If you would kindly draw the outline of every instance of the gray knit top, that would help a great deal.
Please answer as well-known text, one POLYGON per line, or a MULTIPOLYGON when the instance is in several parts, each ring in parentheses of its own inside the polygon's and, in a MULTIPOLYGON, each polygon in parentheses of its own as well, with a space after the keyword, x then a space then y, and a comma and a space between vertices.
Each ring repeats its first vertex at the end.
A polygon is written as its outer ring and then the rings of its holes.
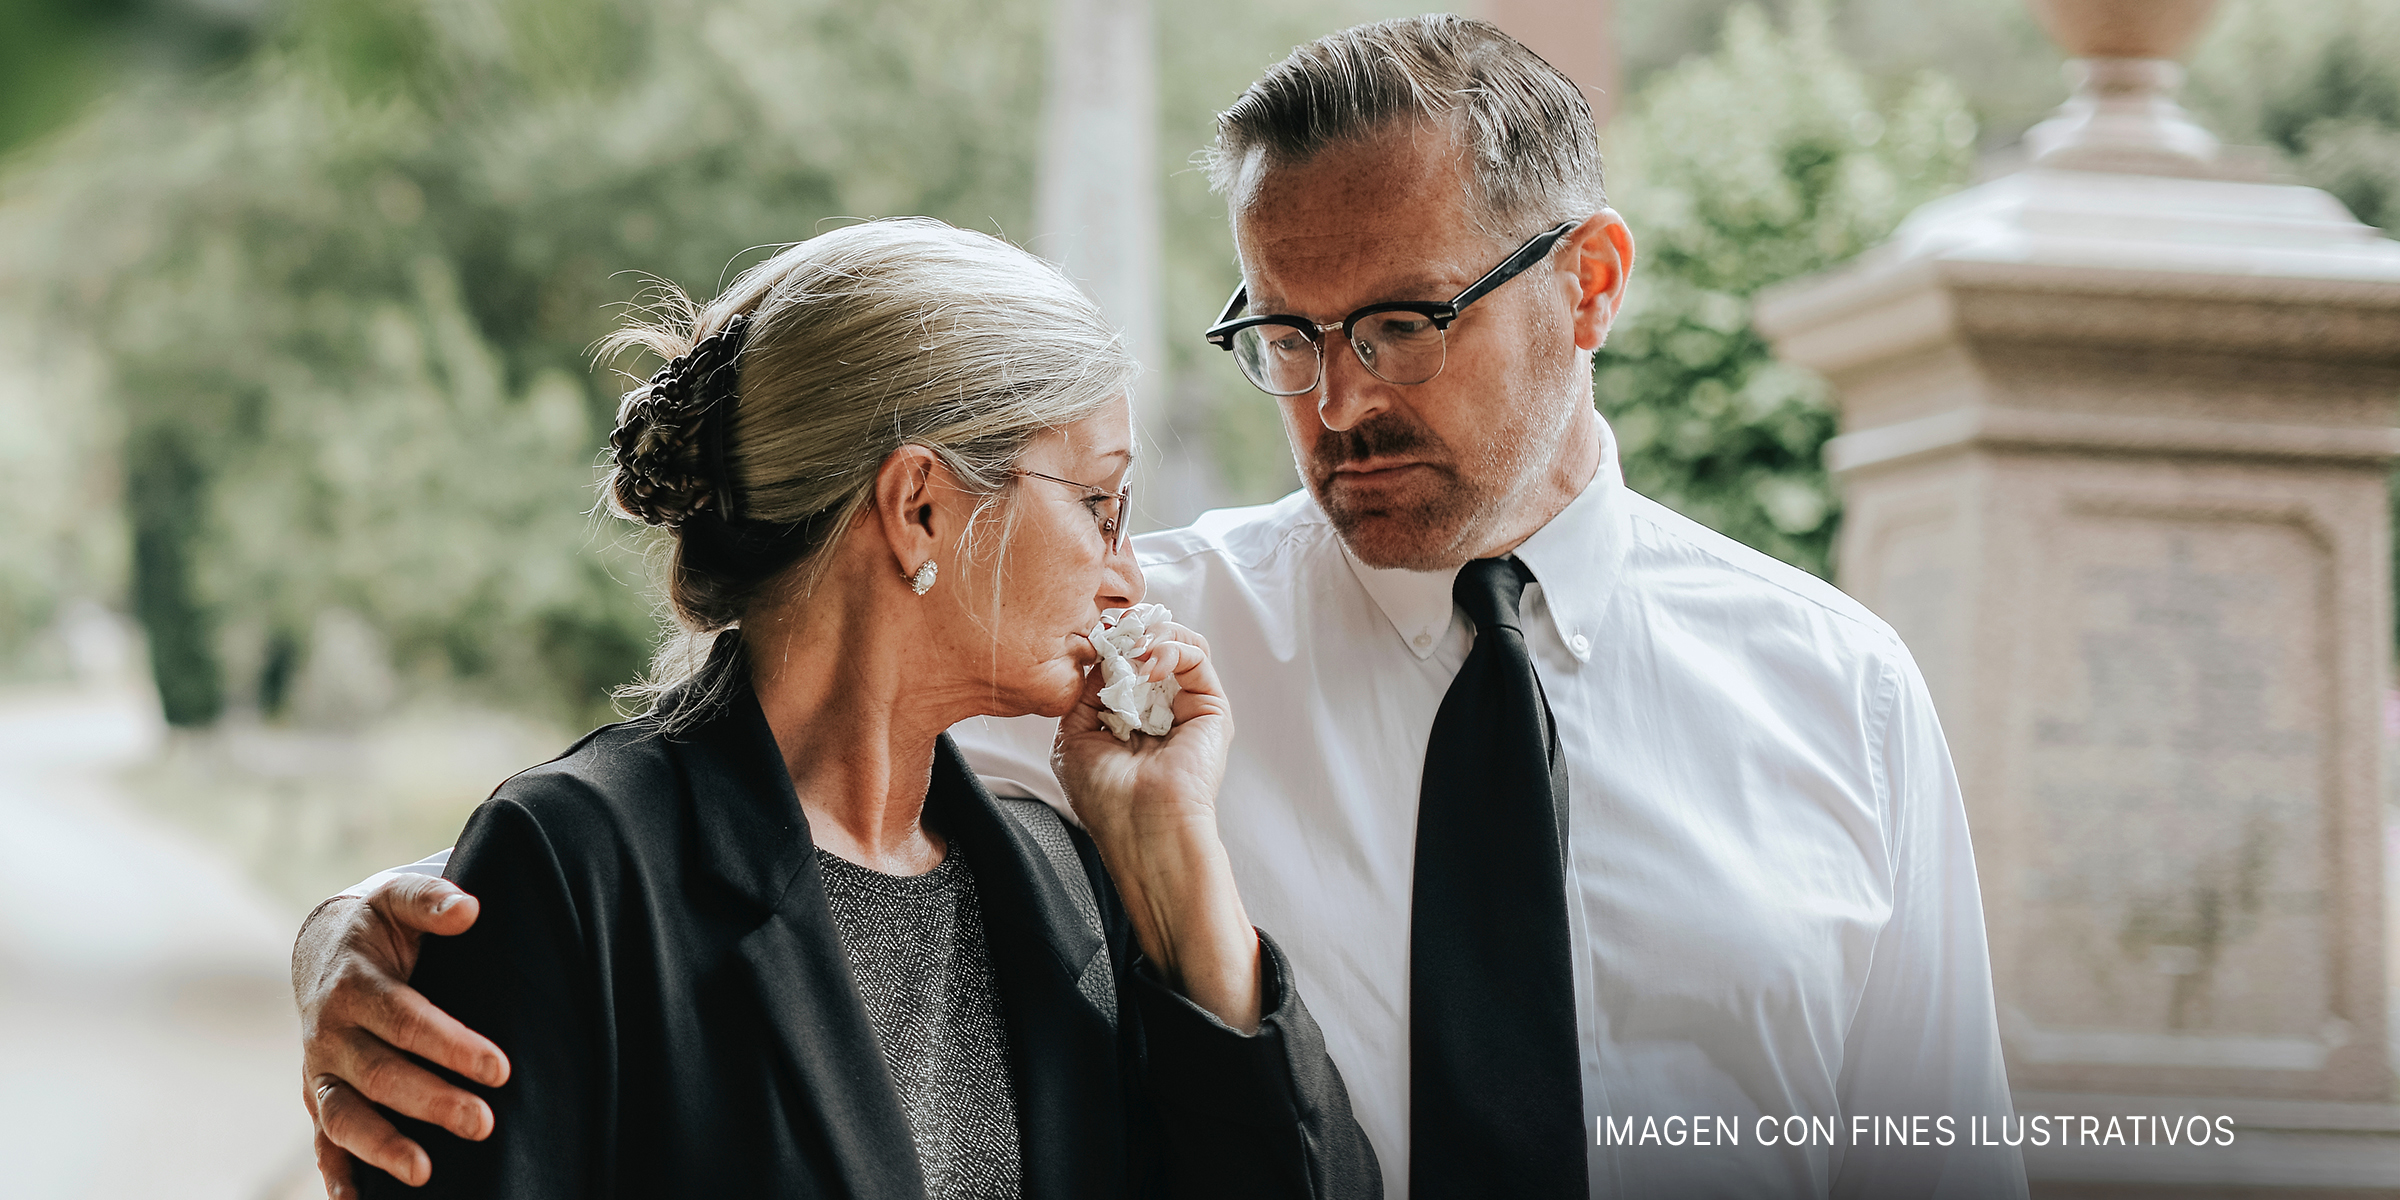
POLYGON ((1014 1200, 1021 1195, 1021 1151, 1009 1053, 974 880, 955 842, 942 863, 922 875, 903 877, 876 872, 819 849, 818 855, 827 901, 913 1136, 929 1200, 1014 1200))

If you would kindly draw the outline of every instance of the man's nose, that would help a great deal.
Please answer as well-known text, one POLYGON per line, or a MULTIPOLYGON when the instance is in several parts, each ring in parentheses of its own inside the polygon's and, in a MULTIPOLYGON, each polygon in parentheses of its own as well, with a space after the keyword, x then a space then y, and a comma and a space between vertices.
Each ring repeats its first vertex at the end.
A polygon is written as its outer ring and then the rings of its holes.
POLYGON ((1389 406, 1392 385, 1367 370, 1353 345, 1340 336, 1329 336, 1324 345, 1324 368, 1316 395, 1319 420, 1327 430, 1346 431, 1389 406))

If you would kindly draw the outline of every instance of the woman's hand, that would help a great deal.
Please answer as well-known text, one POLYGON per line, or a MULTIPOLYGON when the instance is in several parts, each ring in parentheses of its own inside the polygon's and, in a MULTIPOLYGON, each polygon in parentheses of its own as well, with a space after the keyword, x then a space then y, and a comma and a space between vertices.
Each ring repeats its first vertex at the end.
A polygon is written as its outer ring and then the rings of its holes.
POLYGON ((1232 715, 1202 637, 1178 624, 1157 625, 1144 664, 1152 681, 1173 677, 1182 690, 1173 702, 1173 725, 1163 738, 1137 733, 1122 743, 1100 723, 1100 672, 1093 668, 1076 707, 1062 719, 1052 765, 1075 811, 1090 833, 1127 907, 1143 950, 1186 997, 1244 1034, 1256 1031, 1260 1006, 1259 944, 1240 902, 1217 831, 1215 804, 1233 734, 1232 715))
POLYGON ((1099 839, 1103 830, 1135 836, 1190 822, 1205 822, 1213 838, 1216 793, 1221 782, 1233 732, 1231 711, 1208 655, 1205 638, 1170 621, 1153 628, 1148 656, 1137 664, 1153 682, 1173 676, 1182 690, 1173 702, 1174 724, 1164 738, 1136 733, 1130 742, 1122 742, 1101 723, 1101 671, 1092 669, 1075 708, 1062 720, 1052 764, 1083 824, 1099 839))

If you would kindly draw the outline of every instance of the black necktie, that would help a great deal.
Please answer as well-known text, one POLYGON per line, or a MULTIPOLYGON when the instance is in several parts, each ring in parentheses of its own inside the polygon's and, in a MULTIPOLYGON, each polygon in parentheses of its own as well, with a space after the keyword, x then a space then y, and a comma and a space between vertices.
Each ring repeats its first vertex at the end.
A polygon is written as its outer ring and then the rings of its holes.
POLYGON ((1555 730, 1519 625, 1518 600, 1531 575, 1512 558, 1471 560, 1455 578, 1453 598, 1476 624, 1476 643, 1437 710, 1425 763, 1417 828, 1411 943, 1411 1191, 1416 1200, 1493 1197, 1529 1200, 1587 1196, 1587 1165, 1564 863, 1567 779, 1555 730))

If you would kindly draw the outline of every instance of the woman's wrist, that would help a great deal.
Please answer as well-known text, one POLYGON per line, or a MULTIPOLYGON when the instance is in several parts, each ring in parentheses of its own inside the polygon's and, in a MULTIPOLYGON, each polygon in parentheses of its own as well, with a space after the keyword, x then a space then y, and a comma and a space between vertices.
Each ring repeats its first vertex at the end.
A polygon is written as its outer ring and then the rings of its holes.
POLYGON ((1092 830, 1146 955, 1151 958, 1171 986, 1233 1028, 1248 1034, 1258 1027, 1260 997, 1257 935, 1243 908, 1210 811, 1132 817, 1115 823, 1116 828, 1092 830))
POLYGON ((1167 819, 1125 818, 1091 830, 1102 857, 1151 958, 1170 969, 1186 949, 1240 905, 1231 887, 1230 867, 1216 834, 1213 817, 1180 816, 1167 819))

